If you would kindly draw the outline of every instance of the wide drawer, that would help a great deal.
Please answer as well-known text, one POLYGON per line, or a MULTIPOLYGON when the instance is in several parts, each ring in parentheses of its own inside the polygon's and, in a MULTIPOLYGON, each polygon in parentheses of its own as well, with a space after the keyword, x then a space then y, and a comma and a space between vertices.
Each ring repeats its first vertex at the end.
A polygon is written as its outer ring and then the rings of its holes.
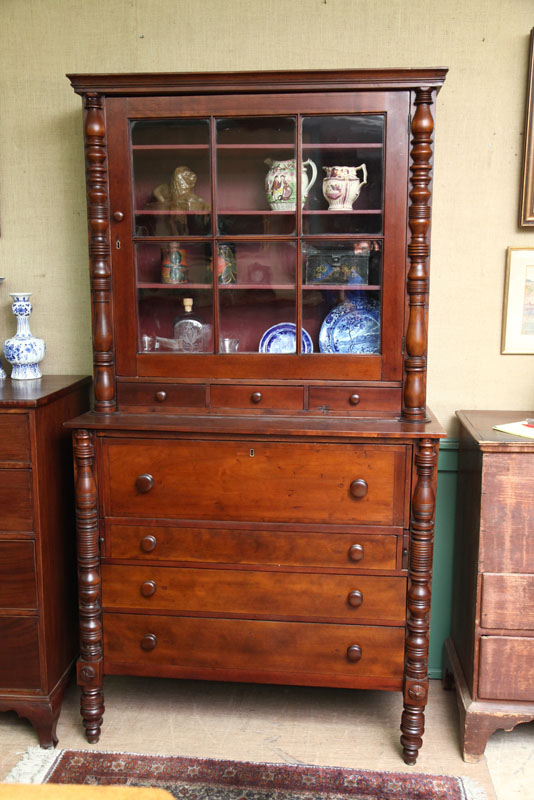
POLYGON ((374 686, 378 688, 401 688, 404 654, 404 628, 398 628, 252 620, 216 619, 104 613, 103 618, 104 646, 104 667, 107 672, 236 680, 334 686, 374 686))
POLYGON ((527 575, 489 574, 485 573, 482 577, 482 593, 480 626, 486 628, 500 628, 512 630, 534 630, 534 575, 527 575))
POLYGON ((219 408, 284 409, 297 410, 303 408, 303 386, 245 385, 211 385, 211 406, 219 408))
POLYGON ((403 624, 405 619, 406 578, 390 577, 314 574, 252 570, 202 569, 144 566, 103 565, 102 570, 102 600, 104 609, 119 608, 177 613, 199 613, 278 618, 330 620, 382 622, 403 624))
POLYGON ((38 620, 33 617, 14 617, 0 616, 0 689, 40 689, 40 674, 38 636, 38 620))
POLYGON ((313 533, 203 528, 122 525, 111 523, 109 527, 109 556, 114 559, 140 559, 154 561, 204 562, 208 563, 375 569, 394 570, 397 563, 397 546, 400 529, 390 529, 391 533, 377 534, 355 533, 313 533))
POLYGON ((499 636, 482 636, 480 642, 478 697, 484 699, 519 700, 534 701, 534 638, 499 636))
POLYGON ((401 407, 401 388, 364 387, 358 386, 330 387, 309 387, 309 407, 310 411, 356 413, 382 411, 399 412, 401 407))
POLYGON ((33 518, 32 501, 31 480, 32 474, 30 470, 20 469, 0 469, 0 530, 13 531, 29 531, 33 529, 33 518))
POLYGON ((256 441, 132 440, 107 439, 103 446, 105 514, 109 516, 257 521, 266 522, 402 525, 404 520, 404 484, 407 447, 400 445, 347 445, 256 441))
POLYGON ((29 464, 30 460, 30 444, 29 439, 28 414, 12 414, 0 413, 0 462, 18 462, 29 464))
POLYGON ((32 541, 0 541, 0 608, 35 609, 37 606, 35 563, 34 556, 34 545, 32 541))
POLYGON ((190 407, 196 408, 205 407, 206 403, 206 390, 203 384, 144 384, 131 382, 133 383, 118 383, 117 388, 118 405, 122 408, 131 407, 137 410, 148 410, 161 412, 190 407))

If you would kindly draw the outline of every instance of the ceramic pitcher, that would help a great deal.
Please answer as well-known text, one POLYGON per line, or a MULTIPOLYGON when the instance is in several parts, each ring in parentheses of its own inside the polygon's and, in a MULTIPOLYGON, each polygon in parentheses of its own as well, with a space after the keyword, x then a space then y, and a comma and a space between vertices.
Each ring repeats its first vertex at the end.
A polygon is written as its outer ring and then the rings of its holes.
POLYGON ((329 210, 352 210, 353 204, 358 197, 362 188, 367 182, 367 171, 365 163, 357 167, 345 166, 340 166, 322 167, 327 174, 323 181, 323 194, 329 205, 329 210), (363 180, 359 180, 358 173, 361 169, 363 180))
MULTIPOLYGON (((295 210, 297 190, 296 183, 296 159, 279 161, 266 158, 265 162, 270 168, 265 179, 265 187, 268 202, 272 210, 295 210)), ((317 177, 317 169, 314 162, 309 159, 302 163, 301 194, 302 207, 308 197, 307 196, 317 177), (311 169, 311 180, 308 176, 306 165, 311 169)))

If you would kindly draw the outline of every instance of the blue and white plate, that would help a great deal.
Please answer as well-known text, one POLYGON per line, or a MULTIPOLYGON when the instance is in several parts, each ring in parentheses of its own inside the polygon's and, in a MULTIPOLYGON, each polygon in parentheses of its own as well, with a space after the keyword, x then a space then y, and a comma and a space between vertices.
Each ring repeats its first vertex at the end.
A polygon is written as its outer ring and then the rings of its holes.
MULTIPOLYGON (((296 324, 288 322, 284 322, 271 326, 262 336, 259 346, 259 352, 266 353, 296 353, 296 324)), ((301 348, 303 353, 313 353, 313 344, 311 338, 305 329, 302 327, 302 343, 301 348)))
POLYGON ((323 321, 319 335, 319 346, 322 353, 376 354, 380 352, 380 322, 378 309, 372 309, 368 310, 352 303, 345 302, 332 309, 323 321))

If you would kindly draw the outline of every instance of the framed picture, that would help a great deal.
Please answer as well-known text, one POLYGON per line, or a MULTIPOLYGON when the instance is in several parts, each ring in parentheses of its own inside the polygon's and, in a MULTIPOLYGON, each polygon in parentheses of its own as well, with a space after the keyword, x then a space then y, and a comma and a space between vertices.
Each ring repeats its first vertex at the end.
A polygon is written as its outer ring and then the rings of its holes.
POLYGON ((534 102, 534 27, 530 34, 530 42, 528 78, 524 132, 524 148, 521 193, 520 218, 519 222, 520 226, 534 226, 534 102))
POLYGON ((505 283, 501 354, 534 354, 534 248, 508 248, 505 283))

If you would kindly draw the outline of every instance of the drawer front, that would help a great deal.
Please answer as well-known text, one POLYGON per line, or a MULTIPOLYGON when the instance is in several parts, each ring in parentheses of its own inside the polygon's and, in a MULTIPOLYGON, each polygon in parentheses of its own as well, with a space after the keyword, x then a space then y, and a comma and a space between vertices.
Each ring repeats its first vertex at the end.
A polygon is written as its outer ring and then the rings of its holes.
POLYGON ((480 645, 478 697, 482 699, 493 699, 527 701, 534 701, 534 638, 498 636, 482 636, 480 640, 480 645))
POLYGON ((102 569, 103 605, 105 609, 122 608, 162 612, 252 615, 266 618, 333 619, 355 622, 361 620, 403 624, 405 617, 406 580, 402 577, 387 577, 314 574, 249 570, 173 568, 169 567, 104 565, 102 569))
POLYGON ((404 628, 396 628, 251 620, 207 619, 105 613, 103 617, 104 643, 104 665, 107 672, 127 671, 133 674, 198 676, 224 679, 247 680, 325 685, 353 685, 373 677, 376 687, 401 688, 404 654, 404 628), (362 651, 359 661, 349 661, 349 648, 356 646, 362 651))
POLYGON ((244 385, 211 385, 211 406, 219 408, 284 409, 296 410, 303 409, 303 388, 299 386, 244 385))
POLYGON ((483 628, 497 628, 523 630, 534 630, 534 575, 522 575, 486 574, 482 576, 481 618, 480 623, 483 628))
POLYGON ((0 608, 37 609, 36 579, 34 553, 34 544, 30 541, 19 542, 15 541, 0 541, 0 608))
POLYGON ((15 469, 7 470, 3 468, 0 472, 0 530, 17 531, 29 531, 33 529, 32 493, 31 480, 31 470, 15 469))
POLYGON ((172 409, 191 407, 198 408, 206 406, 206 390, 203 384, 159 384, 118 383, 117 388, 118 407, 126 407, 143 408, 160 412, 168 411, 172 409))
POLYGON ((404 509, 405 446, 311 444, 300 443, 209 441, 165 441, 123 442, 108 439, 104 452, 106 507, 107 515, 131 517, 237 520, 308 523, 402 525, 404 509))
POLYGON ((309 387, 309 410, 314 411, 328 411, 358 414, 362 412, 381 411, 399 412, 401 408, 401 390, 396 388, 369 388, 357 386, 348 386, 344 387, 309 387))
POLYGON ((26 464, 30 463, 29 423, 27 414, 12 414, 0 413, 0 462, 21 462, 26 464))
POLYGON ((109 526, 110 558, 158 561, 203 562, 208 563, 373 569, 396 569, 398 538, 402 533, 377 534, 348 533, 334 534, 222 529, 135 526, 113 524, 109 526))
POLYGON ((36 618, 28 617, 8 617, 0 616, 0 689, 40 689, 38 633, 38 622, 36 618))

